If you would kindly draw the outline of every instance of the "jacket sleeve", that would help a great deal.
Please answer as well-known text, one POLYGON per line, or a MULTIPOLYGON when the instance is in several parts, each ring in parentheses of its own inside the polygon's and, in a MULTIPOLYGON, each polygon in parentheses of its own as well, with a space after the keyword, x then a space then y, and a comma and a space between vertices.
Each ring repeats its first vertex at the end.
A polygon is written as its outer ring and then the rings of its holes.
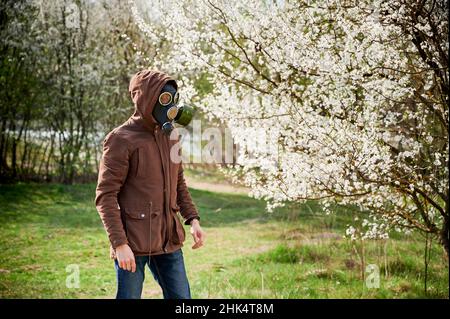
POLYGON ((198 213, 197 209, 193 203, 190 193, 188 189, 185 181, 182 163, 181 162, 178 174, 177 191, 177 203, 180 208, 180 212, 182 216, 185 220, 184 224, 189 225, 192 219, 196 219, 200 220, 200 217, 198 213))
POLYGON ((112 246, 114 249, 119 246, 128 243, 121 217, 117 196, 119 191, 125 180, 128 173, 129 163, 129 154, 127 144, 116 134, 113 132, 108 134, 103 142, 103 154, 100 162, 98 180, 96 191, 95 205, 100 216, 112 246))

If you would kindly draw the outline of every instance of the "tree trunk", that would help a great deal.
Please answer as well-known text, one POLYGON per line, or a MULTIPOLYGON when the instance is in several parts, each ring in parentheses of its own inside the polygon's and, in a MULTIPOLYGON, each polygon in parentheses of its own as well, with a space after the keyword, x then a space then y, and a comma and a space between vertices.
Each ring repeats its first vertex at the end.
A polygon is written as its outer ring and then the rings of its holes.
POLYGON ((51 178, 50 175, 50 162, 52 158, 54 150, 55 136, 56 135, 52 134, 51 139, 50 150, 47 157, 45 165, 45 178, 47 182, 49 182, 51 178))
POLYGON ((6 132, 7 121, 5 117, 2 120, 1 130, 0 141, 0 175, 6 175, 9 170, 9 169, 6 158, 7 158, 7 154, 8 136, 6 132))
POLYGON ((447 255, 447 259, 449 260, 449 227, 448 222, 449 222, 448 218, 444 218, 444 224, 442 229, 440 233, 440 240, 442 245, 445 250, 447 255))
POLYGON ((16 126, 14 121, 12 121, 11 124, 12 139, 11 158, 12 175, 12 179, 15 179, 17 175, 17 141, 18 141, 15 136, 16 132, 16 126))

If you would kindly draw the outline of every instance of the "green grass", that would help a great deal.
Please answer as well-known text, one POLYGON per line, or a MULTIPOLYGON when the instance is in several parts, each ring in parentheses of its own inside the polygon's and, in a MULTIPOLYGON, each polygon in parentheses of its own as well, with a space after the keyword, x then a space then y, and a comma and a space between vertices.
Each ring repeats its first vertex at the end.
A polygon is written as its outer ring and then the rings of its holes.
MULTIPOLYGON (((381 271, 380 289, 368 289, 362 277, 359 243, 353 243, 341 237, 354 214, 350 208, 340 208, 337 214, 324 216, 315 202, 281 209, 271 214, 265 212, 263 202, 242 195, 214 193, 192 189, 191 193, 201 213, 203 227, 207 234, 206 246, 198 250, 191 250, 192 240, 189 235, 183 249, 193 298, 449 298, 448 263, 441 247, 435 242, 432 248, 427 293, 424 292, 423 239, 420 234, 396 235, 386 242, 376 241, 365 241, 365 264, 376 264, 381 271)), ((115 276, 113 264, 109 257, 109 244, 102 225, 94 206, 94 184, 72 185, 20 183, 13 185, 0 185, 0 298, 113 298, 115 293, 115 276), (80 270, 80 288, 66 288, 66 266, 77 264, 80 270)), ((143 296, 147 298, 162 298, 161 290, 148 271, 143 296)))

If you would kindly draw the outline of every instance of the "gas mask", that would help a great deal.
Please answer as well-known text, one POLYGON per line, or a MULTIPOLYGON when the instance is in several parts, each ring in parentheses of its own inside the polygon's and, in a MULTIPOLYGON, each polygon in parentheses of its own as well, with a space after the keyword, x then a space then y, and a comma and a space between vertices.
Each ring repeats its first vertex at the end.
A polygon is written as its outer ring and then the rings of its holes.
POLYGON ((173 122, 185 126, 189 124, 192 119, 194 111, 192 107, 184 105, 178 108, 179 94, 176 88, 173 84, 167 83, 162 89, 152 113, 157 122, 160 124, 162 129, 165 134, 170 134, 174 127, 173 122))

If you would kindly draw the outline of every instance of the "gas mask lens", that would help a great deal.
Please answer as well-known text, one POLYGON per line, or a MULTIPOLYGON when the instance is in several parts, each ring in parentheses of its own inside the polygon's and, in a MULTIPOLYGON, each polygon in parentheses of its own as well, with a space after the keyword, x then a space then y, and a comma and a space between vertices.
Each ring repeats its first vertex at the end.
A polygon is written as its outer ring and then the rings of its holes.
POLYGON ((169 92, 162 92, 164 93, 160 94, 158 101, 163 106, 167 106, 173 102, 174 105, 177 105, 179 100, 179 94, 180 93, 176 92, 173 97, 172 94, 169 92))
POLYGON ((174 120, 176 117, 178 113, 178 108, 175 106, 173 106, 169 108, 167 112, 167 118, 170 120, 174 120))
POLYGON ((172 101, 172 96, 170 92, 162 92, 164 93, 160 94, 159 99, 158 99, 160 104, 163 106, 165 106, 169 105, 172 101))

